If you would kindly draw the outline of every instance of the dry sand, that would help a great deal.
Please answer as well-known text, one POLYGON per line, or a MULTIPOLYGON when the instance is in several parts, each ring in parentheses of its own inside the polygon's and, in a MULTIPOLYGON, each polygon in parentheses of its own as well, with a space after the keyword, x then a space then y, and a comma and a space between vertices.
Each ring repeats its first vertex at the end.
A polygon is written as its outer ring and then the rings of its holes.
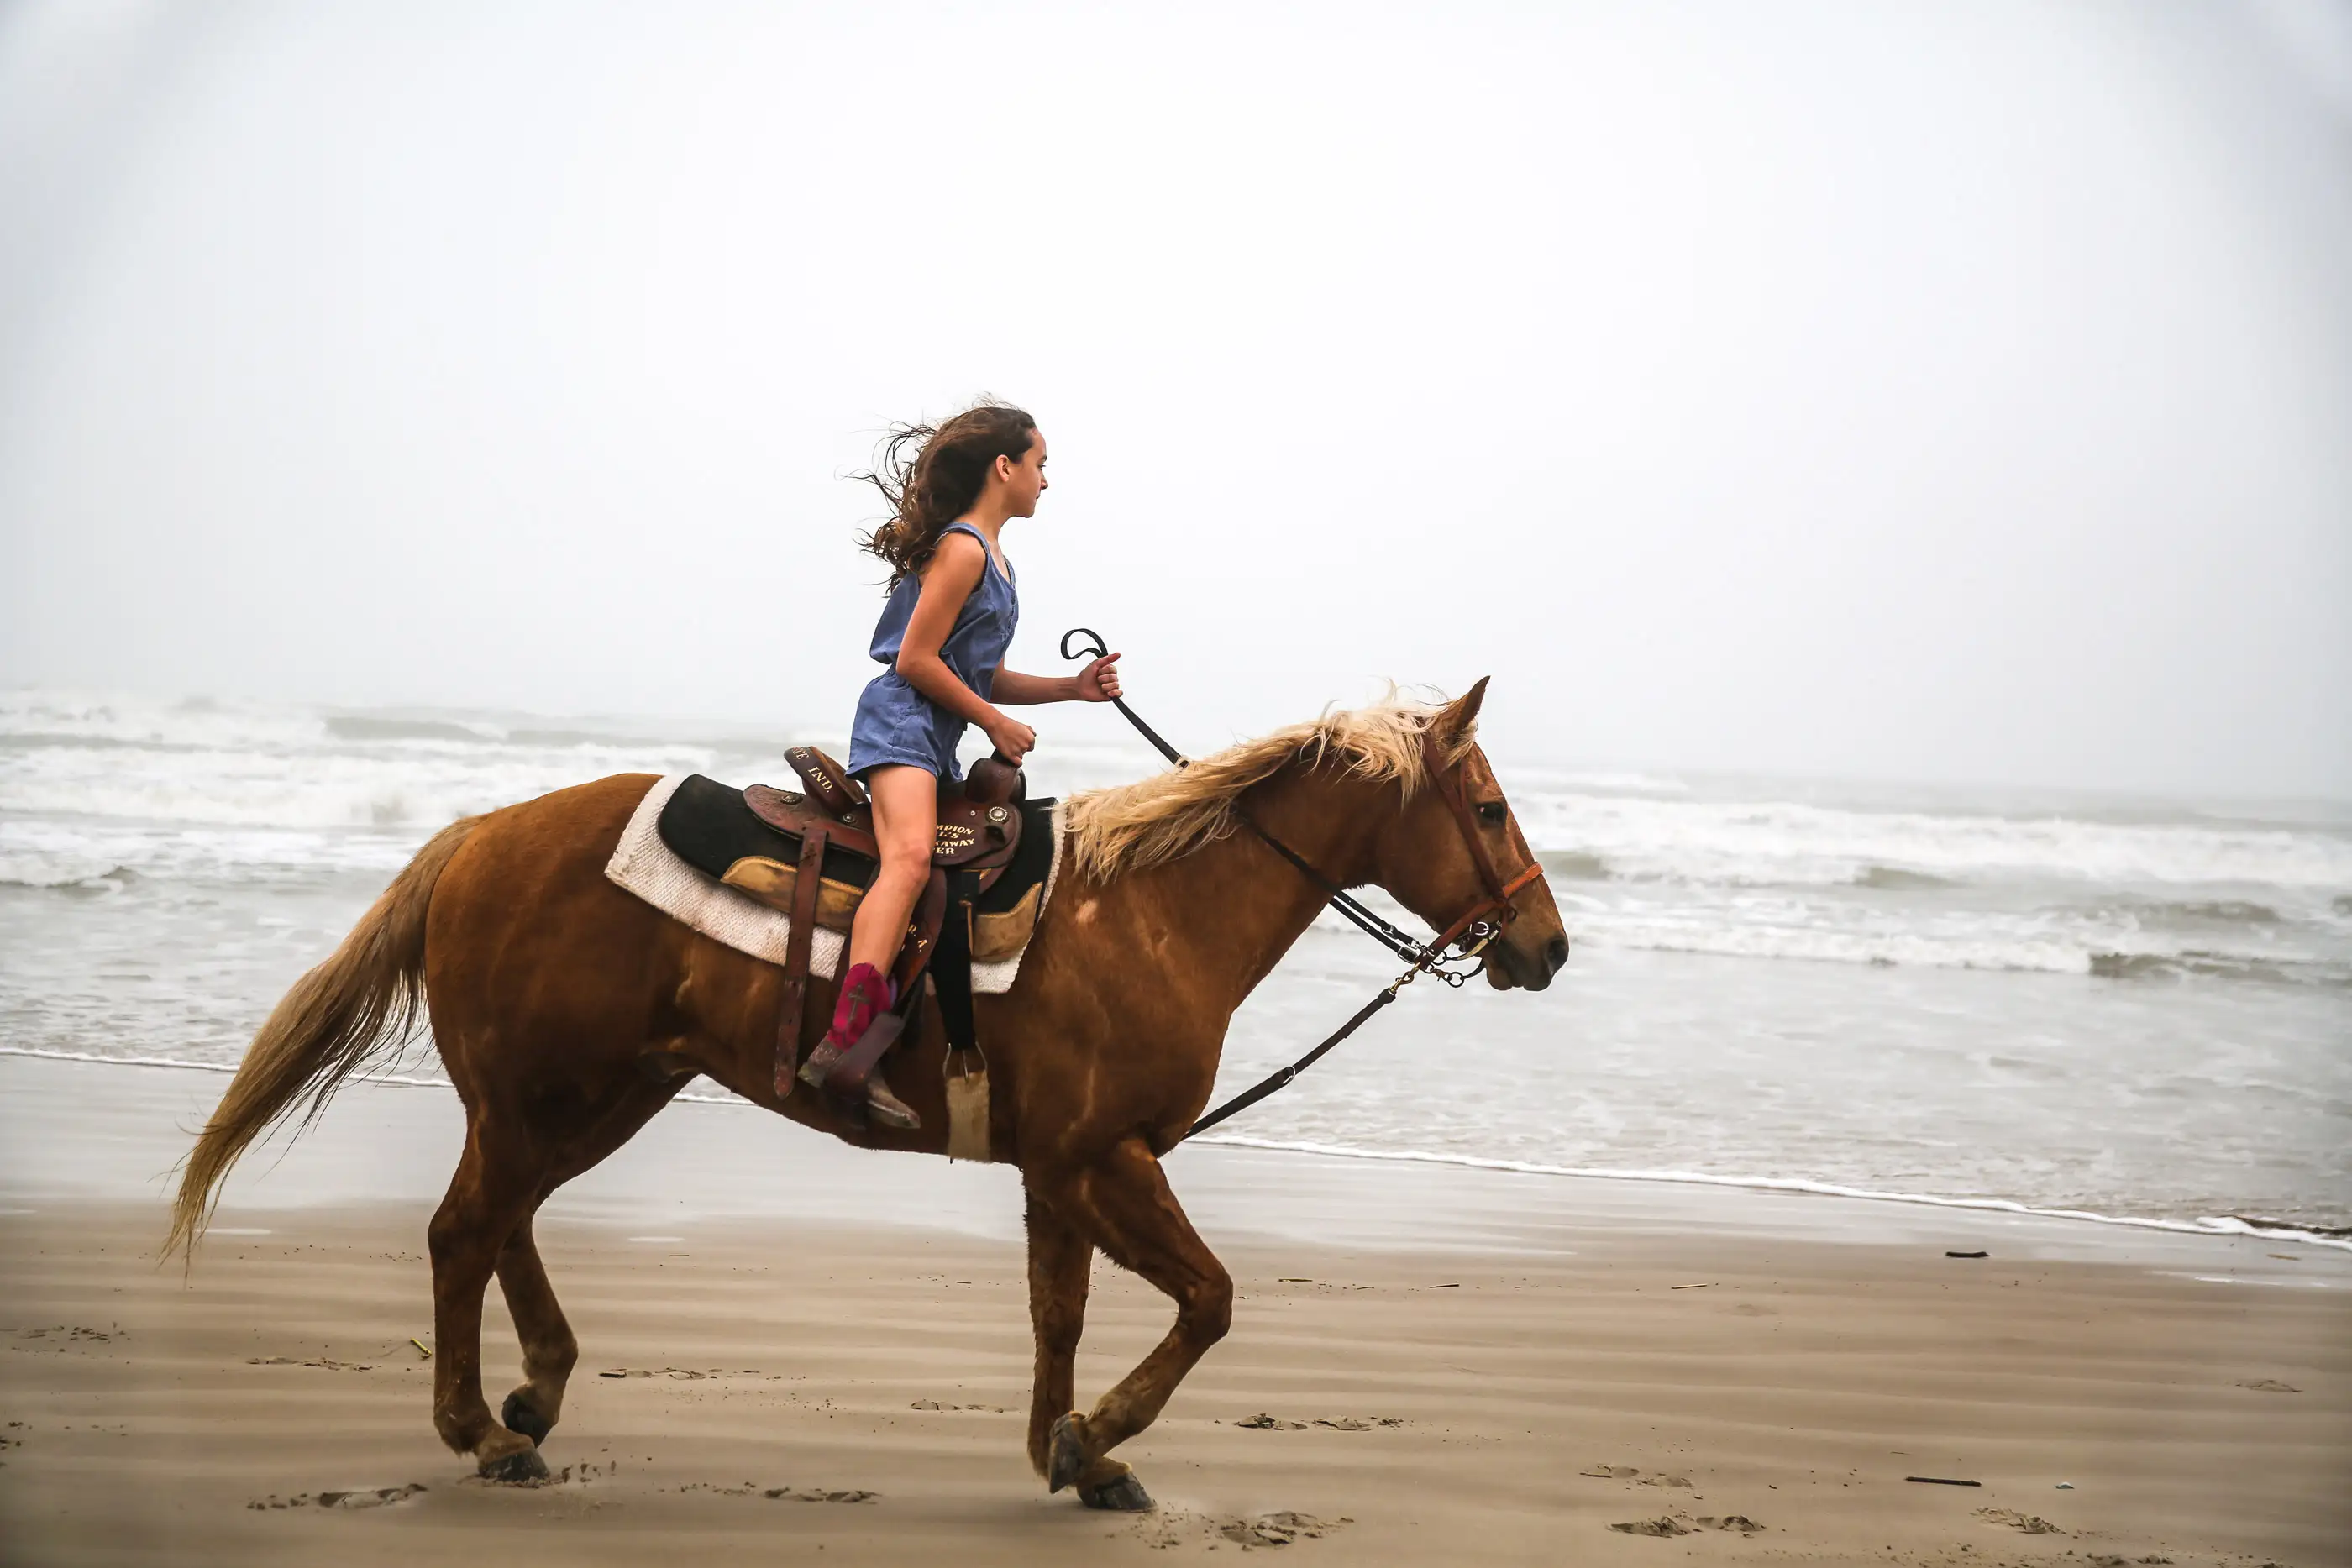
MULTIPOLYGON (((275 1173, 239 1186, 191 1278, 152 1263, 163 1217, 148 1197, 176 1115, 219 1083, 100 1070, 101 1108, 82 1078, 12 1064, 0 1076, 11 1148, 0 1168, 0 1562, 209 1563, 775 1562, 1091 1562, 1256 1550, 1327 1563, 1685 1563, 2336 1564, 2352 1560, 2352 1257, 2315 1248, 1825 1200, 1367 1165, 1225 1150, 1186 1151, 1175 1180, 1240 1282, 1234 1326, 1152 1428, 1123 1449, 1161 1506, 1150 1516, 1105 1516, 1043 1493, 1022 1453, 1030 1346, 1013 1218, 948 1231, 901 1223, 1010 1199, 1005 1173, 858 1157, 741 1111, 680 1107, 658 1123, 644 1157, 543 1221, 539 1237, 583 1352, 548 1459, 567 1479, 529 1490, 476 1483, 430 1429, 429 1294, 421 1245, 435 1144, 454 1138, 454 1107, 434 1092, 360 1091, 275 1173), (708 1198, 719 1170, 782 1211, 720 1217, 708 1198), (812 1220, 802 1207, 865 1206, 856 1228, 812 1220), (371 1169, 382 1199, 351 1202, 349 1180, 371 1169), (1910 1483, 1911 1474, 1979 1480, 1977 1489, 1910 1483)), ((1078 1379, 1088 1400, 1158 1337, 1168 1312, 1146 1287, 1101 1265, 1078 1379)), ((492 1295, 493 1406, 511 1379, 515 1350, 492 1295)))

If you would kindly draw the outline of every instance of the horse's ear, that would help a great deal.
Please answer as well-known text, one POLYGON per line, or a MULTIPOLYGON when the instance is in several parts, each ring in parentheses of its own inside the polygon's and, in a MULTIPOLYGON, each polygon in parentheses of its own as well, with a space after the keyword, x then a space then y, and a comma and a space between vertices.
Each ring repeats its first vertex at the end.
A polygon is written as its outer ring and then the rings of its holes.
POLYGON ((1457 741, 1470 733, 1481 708, 1490 677, 1481 677, 1463 696, 1443 709, 1433 724, 1433 728, 1442 737, 1449 741, 1457 741))

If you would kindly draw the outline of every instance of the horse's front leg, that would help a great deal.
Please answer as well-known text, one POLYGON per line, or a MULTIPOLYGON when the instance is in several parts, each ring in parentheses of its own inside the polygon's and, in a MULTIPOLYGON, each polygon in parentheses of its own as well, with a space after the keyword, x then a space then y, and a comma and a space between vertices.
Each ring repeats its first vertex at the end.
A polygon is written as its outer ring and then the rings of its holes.
MULTIPOLYGON (((1090 1240, 1032 1191, 1027 1200, 1028 1272, 1035 1359, 1028 1440, 1030 1460, 1041 1478, 1046 1474, 1053 1424, 1073 1408, 1075 1357, 1082 1333, 1094 1248, 1090 1240)), ((1116 1479, 1127 1468, 1114 1460, 1117 1469, 1103 1479, 1116 1479)))
POLYGON ((1177 1318, 1160 1344, 1086 1415, 1065 1414, 1051 1427, 1045 1469, 1050 1490, 1079 1485, 1082 1500, 1096 1507, 1148 1507, 1150 1500, 1122 1465, 1105 1480, 1109 1450, 1151 1424, 1198 1359, 1229 1331, 1233 1293, 1231 1277, 1196 1233, 1168 1186, 1159 1162, 1139 1137, 1118 1144, 1106 1158, 1052 1187, 1047 1200, 1111 1260, 1148 1281, 1176 1302, 1177 1318))

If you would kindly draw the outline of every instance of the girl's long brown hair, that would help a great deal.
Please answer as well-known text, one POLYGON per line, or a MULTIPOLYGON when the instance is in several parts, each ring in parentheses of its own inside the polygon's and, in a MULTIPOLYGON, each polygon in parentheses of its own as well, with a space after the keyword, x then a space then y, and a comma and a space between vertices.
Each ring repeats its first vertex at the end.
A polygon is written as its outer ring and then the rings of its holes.
POLYGON ((933 555, 944 528, 976 504, 996 456, 1023 461, 1037 427, 1034 420, 1022 409, 984 401, 935 425, 905 423, 891 427, 874 470, 853 476, 875 486, 890 507, 890 516, 862 539, 861 546, 891 566, 891 587, 920 571, 933 555))

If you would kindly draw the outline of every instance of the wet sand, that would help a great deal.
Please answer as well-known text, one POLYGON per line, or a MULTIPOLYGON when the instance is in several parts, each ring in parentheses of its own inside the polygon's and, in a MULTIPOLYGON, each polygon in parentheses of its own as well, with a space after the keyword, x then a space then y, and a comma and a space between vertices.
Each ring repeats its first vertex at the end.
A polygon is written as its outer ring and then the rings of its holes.
MULTIPOLYGON (((551 1205, 539 1239, 583 1350, 562 1422, 545 1446, 558 1485, 483 1486, 432 1435, 424 1223, 456 1149, 456 1105, 436 1090, 359 1089, 272 1171, 267 1154, 239 1177, 192 1276, 154 1267, 157 1178, 181 1145, 175 1127, 222 1080, 1 1059, 0 1558, 11 1563, 633 1563, 676 1552, 698 1562, 1100 1561, 1263 1549, 1328 1563, 1801 1561, 1827 1563, 2328 1564, 2352 1557, 2352 1255, 2307 1247, 1824 1199, 1365 1164, 1204 1147, 1177 1155, 1172 1179, 1240 1284, 1234 1326, 1153 1427, 1122 1450, 1161 1504, 1150 1516, 1105 1516, 1044 1494, 1021 1448, 1030 1354, 1014 1189, 1008 1172, 864 1156, 727 1106, 678 1106, 613 1164, 551 1205), (1976 1489, 1906 1482, 1912 1474, 1979 1480, 1976 1489)), ((1099 1264, 1078 1385, 1089 1400, 1157 1339, 1168 1311, 1147 1287, 1099 1264)), ((493 1292, 485 1346, 493 1406, 514 1377, 514 1347, 493 1292)))

